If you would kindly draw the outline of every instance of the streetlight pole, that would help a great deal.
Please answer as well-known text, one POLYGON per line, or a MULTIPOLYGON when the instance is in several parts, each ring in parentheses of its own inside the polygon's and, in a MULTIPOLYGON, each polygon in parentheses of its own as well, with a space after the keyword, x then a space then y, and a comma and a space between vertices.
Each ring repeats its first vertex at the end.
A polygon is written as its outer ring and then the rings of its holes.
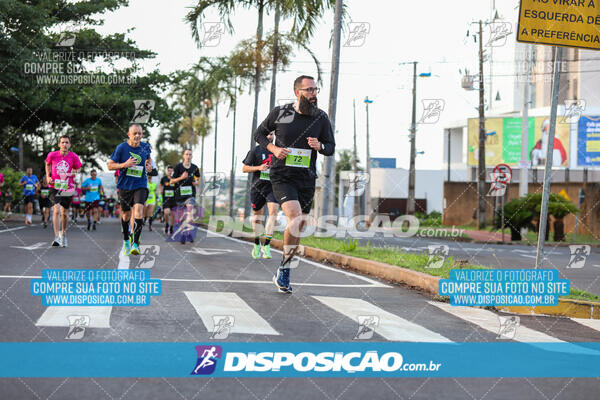
POLYGON ((407 214, 412 215, 415 213, 415 162, 416 150, 415 146, 416 126, 416 76, 417 64, 416 60, 413 64, 413 79, 412 118, 411 122, 410 145, 410 156, 409 179, 407 207, 407 214))
POLYGON ((233 218, 234 210, 234 197, 235 175, 235 152, 236 130, 236 121, 237 99, 237 76, 234 80, 234 90, 235 90, 233 102, 234 102, 233 116, 232 141, 232 160, 230 178, 229 198, 230 198, 229 206, 230 206, 229 214, 231 218, 233 218))
POLYGON ((370 146, 369 121, 369 106, 373 101, 368 98, 368 95, 364 100, 366 112, 366 168, 368 179, 365 192, 365 214, 370 216, 372 212, 371 197, 370 188, 371 190, 371 169, 370 146))
POLYGON ((479 125, 478 178, 478 214, 477 229, 482 229, 485 225, 485 194, 486 173, 485 160, 485 125, 484 102, 484 88, 483 65, 483 45, 482 22, 480 19, 479 24, 479 125))

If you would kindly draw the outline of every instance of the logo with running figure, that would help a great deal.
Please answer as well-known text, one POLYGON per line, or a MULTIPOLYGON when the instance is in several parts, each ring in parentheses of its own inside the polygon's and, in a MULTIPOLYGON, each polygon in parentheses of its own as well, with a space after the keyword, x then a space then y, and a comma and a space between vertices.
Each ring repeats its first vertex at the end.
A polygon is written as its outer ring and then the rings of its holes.
POLYGON ((591 249, 591 245, 570 245, 570 259, 566 267, 567 268, 571 268, 575 269, 579 268, 583 268, 586 262, 587 257, 590 255, 591 249))
POLYGON ((196 365, 194 369, 191 373, 191 375, 208 375, 213 374, 215 370, 217 365, 217 361, 222 357, 222 346, 211 346, 201 345, 195 347, 198 357, 196 365))

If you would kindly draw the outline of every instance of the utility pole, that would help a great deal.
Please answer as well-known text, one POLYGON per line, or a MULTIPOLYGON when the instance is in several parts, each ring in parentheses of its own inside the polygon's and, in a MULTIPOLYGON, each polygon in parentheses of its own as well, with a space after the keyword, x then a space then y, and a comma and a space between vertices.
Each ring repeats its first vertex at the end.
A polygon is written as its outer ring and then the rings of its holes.
POLYGON ((521 155, 519 185, 519 196, 522 197, 526 196, 528 192, 528 172, 529 166, 528 147, 529 149, 528 136, 529 128, 528 113, 530 92, 529 91, 529 58, 530 44, 524 44, 525 48, 525 60, 524 64, 525 68, 524 79, 522 119, 521 155))
POLYGON ((416 77, 417 63, 416 60, 413 64, 413 88, 412 93, 413 97, 412 102, 412 116, 410 134, 410 159, 409 176, 408 191, 407 210, 407 214, 414 215, 415 211, 415 166, 416 150, 415 146, 416 126, 416 77))
MULTIPOLYGON (((331 81, 330 82, 329 108, 328 112, 333 132, 335 133, 335 127, 337 98, 339 71, 339 63, 341 43, 341 27, 343 7, 343 0, 336 0, 335 8, 332 53, 331 81)), ((332 191, 335 190, 335 154, 324 157, 323 166, 324 185, 321 190, 321 212, 320 216, 327 215, 332 211, 335 197, 332 191)))
MULTIPOLYGON (((217 154, 217 139, 218 117, 218 99, 215 103, 215 117, 214 140, 214 149, 213 172, 213 183, 216 183, 216 176, 217 154)), ((215 215, 216 211, 216 191, 213 185, 212 214, 210 215, 215 215)))
MULTIPOLYGON (((357 161, 357 146, 356 123, 356 110, 355 99, 353 99, 353 170, 355 182, 356 182, 358 170, 357 161)), ((355 196, 353 200, 353 216, 359 215, 360 211, 360 203, 359 205, 360 196, 355 196)))
POLYGON ((370 216, 372 212, 371 199, 371 195, 370 191, 371 187, 371 162, 370 153, 369 116, 369 106, 373 101, 368 98, 368 95, 364 101, 366 109, 366 169, 368 176, 368 182, 366 186, 365 193, 365 215, 370 216))
POLYGON ((477 229, 482 229, 485 225, 485 200, 486 193, 485 189, 486 179, 485 154, 485 141, 486 137, 485 132, 484 94, 483 58, 483 45, 482 22, 480 19, 479 24, 479 124, 478 177, 478 212, 477 229))

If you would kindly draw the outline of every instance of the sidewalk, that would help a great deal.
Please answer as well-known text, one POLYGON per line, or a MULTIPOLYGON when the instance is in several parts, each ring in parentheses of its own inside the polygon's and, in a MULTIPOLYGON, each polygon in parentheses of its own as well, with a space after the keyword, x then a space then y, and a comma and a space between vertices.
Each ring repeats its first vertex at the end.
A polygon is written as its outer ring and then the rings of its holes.
MULTIPOLYGON (((478 242, 496 243, 498 242, 502 243, 502 233, 498 232, 493 232, 477 230, 465 230, 464 234, 475 241, 478 242)), ((504 243, 511 243, 511 237, 509 233, 504 233, 504 243)), ((514 243, 520 243, 519 241, 514 243)))

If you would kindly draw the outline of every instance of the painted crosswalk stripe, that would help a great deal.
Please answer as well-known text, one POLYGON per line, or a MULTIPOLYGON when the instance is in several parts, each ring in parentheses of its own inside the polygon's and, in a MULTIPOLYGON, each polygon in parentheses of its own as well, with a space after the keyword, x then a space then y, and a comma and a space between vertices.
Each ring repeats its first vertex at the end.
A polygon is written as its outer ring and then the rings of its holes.
POLYGON ((236 293, 228 292, 206 292, 184 291, 185 294, 201 319, 209 333, 214 331, 214 323, 213 316, 234 316, 234 322, 230 332, 233 333, 254 334, 271 335, 281 335, 277 331, 242 299, 236 293))
MULTIPOLYGON (((495 334, 499 334, 500 326, 498 315, 493 312, 479 308, 462 306, 453 306, 447 303, 429 301, 430 304, 440 309, 461 319, 469 322, 495 334)), ((567 343, 562 340, 542 332, 521 325, 517 327, 513 340, 515 341, 531 343, 532 345, 544 348, 552 351, 553 347, 545 347, 543 343, 567 343)), ((570 343, 561 348, 562 352, 574 353, 597 354, 599 353, 570 343)), ((507 339, 497 339, 500 341, 507 339)))
POLYGON ((90 316, 90 328, 110 328, 110 318, 112 307, 108 306, 84 306, 80 307, 74 306, 48 306, 35 325, 37 326, 50 327, 69 327, 69 316, 90 316))
POLYGON ((332 297, 320 296, 312 296, 312 297, 329 307, 351 319, 358 323, 358 317, 371 315, 379 317, 379 323, 374 329, 375 332, 388 340, 395 341, 422 342, 451 342, 451 340, 418 324, 412 322, 390 313, 364 300, 355 298, 332 297))
POLYGON ((595 331, 600 331, 600 320, 598 319, 591 319, 575 318, 571 318, 574 322, 578 323, 592 329, 597 330, 595 331))

